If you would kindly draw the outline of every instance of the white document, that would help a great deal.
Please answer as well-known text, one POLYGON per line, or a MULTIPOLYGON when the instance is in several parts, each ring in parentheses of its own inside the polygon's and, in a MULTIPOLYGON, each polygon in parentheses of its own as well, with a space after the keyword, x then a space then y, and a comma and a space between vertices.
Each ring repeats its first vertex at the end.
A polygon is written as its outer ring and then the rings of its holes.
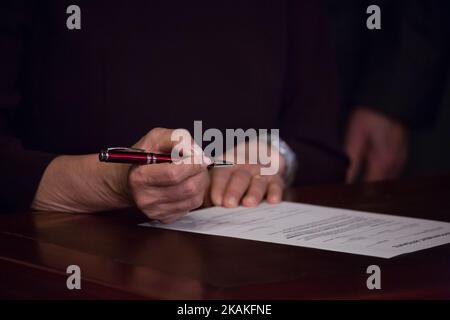
POLYGON ((389 258, 399 255, 450 243, 450 223, 380 214, 302 204, 298 203, 284 202, 277 205, 272 205, 265 203, 255 208, 246 208, 242 207, 231 209, 220 207, 215 207, 194 211, 175 223, 166 225, 157 222, 140 224, 143 226, 205 234, 230 237, 327 250, 385 258, 389 258))

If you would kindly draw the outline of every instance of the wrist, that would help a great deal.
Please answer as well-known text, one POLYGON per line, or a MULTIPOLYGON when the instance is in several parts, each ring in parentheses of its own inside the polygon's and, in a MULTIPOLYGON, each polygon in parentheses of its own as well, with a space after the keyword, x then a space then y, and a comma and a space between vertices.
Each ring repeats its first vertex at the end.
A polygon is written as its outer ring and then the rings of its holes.
POLYGON ((31 206, 34 210, 45 211, 74 212, 93 212, 123 208, 131 205, 131 203, 126 196, 127 168, 120 165, 107 165, 99 162, 96 155, 82 155, 80 156, 60 156, 55 158, 47 167, 41 179, 31 206))
POLYGON ((280 159, 280 174, 283 178, 286 185, 287 186, 291 185, 295 179, 296 172, 298 167, 296 154, 295 153, 284 140, 280 139, 274 140, 271 139, 270 142, 271 146, 276 149, 279 153, 280 159))
POLYGON ((130 165, 126 164, 112 164, 97 162, 97 170, 100 174, 101 187, 104 192, 106 197, 110 199, 111 203, 117 208, 122 208, 130 206, 133 204, 132 198, 129 192, 128 183, 128 174, 130 169, 130 165))

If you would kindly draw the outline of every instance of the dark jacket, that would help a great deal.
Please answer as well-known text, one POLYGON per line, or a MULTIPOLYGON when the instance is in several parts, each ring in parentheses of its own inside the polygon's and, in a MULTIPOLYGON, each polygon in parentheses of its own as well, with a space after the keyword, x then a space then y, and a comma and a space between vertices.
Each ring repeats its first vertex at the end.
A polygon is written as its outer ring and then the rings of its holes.
POLYGON ((334 39, 337 49, 342 102, 345 112, 343 112, 344 120, 355 106, 364 106, 369 107, 401 122, 410 129, 422 129, 432 127, 442 95, 447 71, 449 26, 448 14, 450 9, 449 0, 327 0, 332 20, 334 39), (367 7, 374 4, 381 8, 381 30, 369 30, 366 26, 366 20, 369 16, 366 12, 367 7))

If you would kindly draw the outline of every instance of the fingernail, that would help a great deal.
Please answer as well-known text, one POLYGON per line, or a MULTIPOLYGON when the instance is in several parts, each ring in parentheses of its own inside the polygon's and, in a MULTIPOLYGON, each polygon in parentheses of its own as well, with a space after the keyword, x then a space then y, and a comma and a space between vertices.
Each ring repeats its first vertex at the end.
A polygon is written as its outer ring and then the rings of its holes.
POLYGON ((268 198, 269 202, 272 203, 276 203, 280 202, 280 198, 277 196, 272 196, 268 198))
POLYGON ((222 204, 222 197, 218 196, 217 196, 213 198, 212 197, 212 201, 215 206, 221 206, 222 204))
POLYGON ((236 207, 238 204, 238 203, 235 197, 228 197, 226 200, 227 205, 232 207, 236 207))
POLYGON ((204 155, 203 156, 203 160, 204 164, 208 165, 207 166, 212 164, 213 162, 214 161, 210 158, 204 155))
POLYGON ((256 199, 254 197, 250 196, 251 197, 246 197, 245 200, 245 204, 248 206, 255 206, 256 204, 256 199))

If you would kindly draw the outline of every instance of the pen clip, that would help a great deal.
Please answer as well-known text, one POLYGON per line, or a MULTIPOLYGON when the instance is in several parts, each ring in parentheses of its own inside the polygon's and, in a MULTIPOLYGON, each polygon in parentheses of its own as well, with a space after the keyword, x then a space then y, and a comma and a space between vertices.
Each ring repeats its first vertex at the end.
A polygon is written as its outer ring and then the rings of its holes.
POLYGON ((145 153, 146 151, 146 150, 138 148, 122 147, 110 147, 112 148, 107 148, 107 151, 125 151, 138 152, 145 153))

